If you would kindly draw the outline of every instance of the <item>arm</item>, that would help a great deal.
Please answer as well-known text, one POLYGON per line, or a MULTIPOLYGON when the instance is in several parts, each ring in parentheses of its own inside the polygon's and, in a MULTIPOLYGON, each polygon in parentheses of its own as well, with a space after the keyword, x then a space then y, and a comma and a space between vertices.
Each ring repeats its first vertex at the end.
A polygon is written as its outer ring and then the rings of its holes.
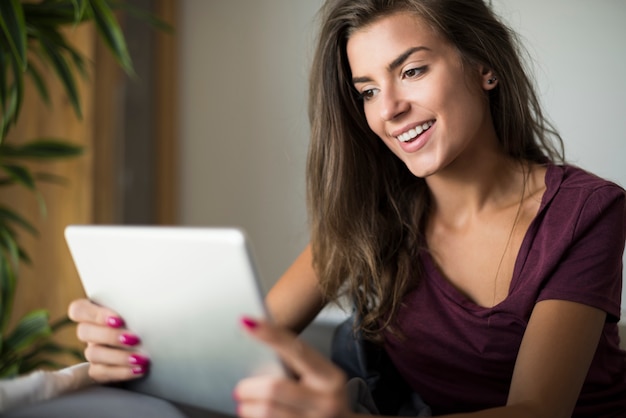
POLYGON ((309 244, 271 289, 266 296, 266 304, 272 318, 277 325, 287 328, 296 333, 300 332, 311 322, 324 306, 324 301, 318 285, 318 279, 313 267, 311 249, 309 244))
POLYGON ((508 404, 523 404, 526 399, 534 399, 534 402, 526 402, 529 408, 533 407, 539 412, 538 416, 555 417, 570 417, 597 347, 607 314, 599 309, 572 302, 553 300, 546 300, 537 304, 530 319, 517 359, 508 400, 508 404))
POLYGON ((455 418, 468 417, 485 418, 506 416, 511 418, 522 417, 570 418, 598 344, 606 316, 605 312, 592 307, 572 302, 557 300, 547 300, 538 303, 534 309, 520 347, 512 379, 507 406, 468 414, 460 414, 449 416, 455 418))
MULTIPOLYGON (((570 418, 597 345, 606 316, 603 311, 581 304, 557 300, 546 300, 536 305, 520 348, 514 372, 507 406, 472 413, 449 415, 448 418, 550 418, 570 418)), ((239 405, 238 412, 241 417, 260 417, 273 416, 296 417, 307 416, 341 418, 357 418, 362 416, 351 412, 345 387, 346 379, 344 373, 321 355, 297 339, 295 335, 281 328, 267 323, 247 320, 243 324, 253 336, 272 347, 299 378, 295 380, 270 377, 254 377, 241 381, 236 388, 234 395, 239 405)))

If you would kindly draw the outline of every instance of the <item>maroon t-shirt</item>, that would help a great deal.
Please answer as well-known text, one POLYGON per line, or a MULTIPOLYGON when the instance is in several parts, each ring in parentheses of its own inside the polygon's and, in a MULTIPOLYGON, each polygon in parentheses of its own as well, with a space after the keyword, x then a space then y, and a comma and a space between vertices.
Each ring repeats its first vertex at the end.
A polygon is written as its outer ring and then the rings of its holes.
POLYGON ((438 271, 431 256, 426 252, 421 255, 425 276, 417 287, 406 296, 398 317, 398 326, 407 339, 400 341, 391 335, 386 335, 386 350, 399 371, 410 385, 432 407, 434 415, 470 411, 505 405, 518 350, 533 308, 538 301, 549 299, 568 300, 596 307, 607 312, 607 320, 594 358, 573 416, 593 418, 612 417, 626 417, 626 353, 620 349, 617 324, 620 314, 622 275, 622 258, 626 236, 626 195, 622 188, 575 167, 549 165, 545 181, 547 186, 537 216, 530 225, 518 254, 507 298, 491 309, 479 306, 460 293, 438 271))

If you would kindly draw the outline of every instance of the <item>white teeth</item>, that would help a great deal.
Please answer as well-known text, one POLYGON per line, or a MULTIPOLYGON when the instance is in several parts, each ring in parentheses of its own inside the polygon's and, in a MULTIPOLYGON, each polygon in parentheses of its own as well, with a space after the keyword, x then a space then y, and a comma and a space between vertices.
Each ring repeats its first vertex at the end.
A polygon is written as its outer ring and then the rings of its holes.
POLYGON ((423 124, 411 129, 408 131, 398 136, 397 139, 402 142, 407 142, 415 138, 427 130, 433 125, 433 121, 429 121, 424 123, 423 124))

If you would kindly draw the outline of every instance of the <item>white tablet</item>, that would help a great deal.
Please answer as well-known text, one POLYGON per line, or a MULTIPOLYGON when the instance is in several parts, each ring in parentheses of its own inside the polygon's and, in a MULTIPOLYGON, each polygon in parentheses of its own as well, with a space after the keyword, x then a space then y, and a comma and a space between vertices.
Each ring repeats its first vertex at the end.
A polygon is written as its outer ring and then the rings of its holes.
POLYGON ((70 225, 65 229, 65 236, 86 294, 93 301, 116 311, 123 317, 128 328, 142 338, 140 347, 151 359, 150 371, 145 378, 128 383, 130 389, 184 404, 234 415, 236 406, 231 392, 239 380, 247 376, 262 374, 284 375, 285 371, 275 353, 246 334, 240 323, 241 317, 267 318, 259 279, 245 234, 239 228, 201 228, 187 227, 70 225))

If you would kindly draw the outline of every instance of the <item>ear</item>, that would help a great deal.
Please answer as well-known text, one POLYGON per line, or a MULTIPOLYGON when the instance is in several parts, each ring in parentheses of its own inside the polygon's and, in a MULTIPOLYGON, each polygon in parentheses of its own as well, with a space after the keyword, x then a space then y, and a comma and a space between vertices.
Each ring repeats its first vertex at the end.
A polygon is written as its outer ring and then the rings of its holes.
POLYGON ((482 88, 487 91, 494 89, 498 84, 498 78, 491 69, 483 66, 481 66, 481 72, 482 88))

